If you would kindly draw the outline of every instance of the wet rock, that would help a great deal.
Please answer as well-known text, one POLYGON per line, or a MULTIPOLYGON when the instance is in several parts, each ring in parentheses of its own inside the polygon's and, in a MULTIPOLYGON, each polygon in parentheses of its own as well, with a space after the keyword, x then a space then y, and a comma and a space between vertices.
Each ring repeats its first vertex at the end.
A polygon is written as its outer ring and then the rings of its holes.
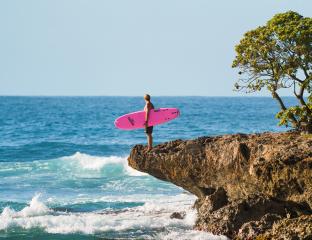
POLYGON ((170 218, 172 219, 176 218, 174 219, 184 219, 186 215, 186 212, 182 211, 184 212, 175 212, 170 215, 170 218))

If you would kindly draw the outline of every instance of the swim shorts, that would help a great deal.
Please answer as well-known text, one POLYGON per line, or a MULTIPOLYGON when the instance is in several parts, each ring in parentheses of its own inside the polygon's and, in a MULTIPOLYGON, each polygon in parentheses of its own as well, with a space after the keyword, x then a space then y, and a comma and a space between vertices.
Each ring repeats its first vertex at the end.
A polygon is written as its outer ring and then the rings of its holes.
POLYGON ((152 134, 153 130, 153 126, 148 126, 150 127, 145 127, 145 133, 150 134, 152 134))

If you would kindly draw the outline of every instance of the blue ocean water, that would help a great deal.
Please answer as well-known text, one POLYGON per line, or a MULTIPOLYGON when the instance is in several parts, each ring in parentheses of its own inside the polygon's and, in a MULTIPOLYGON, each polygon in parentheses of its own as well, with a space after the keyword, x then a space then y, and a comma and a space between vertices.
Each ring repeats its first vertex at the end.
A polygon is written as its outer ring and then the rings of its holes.
MULTIPOLYGON (((143 130, 123 131, 116 129, 113 124, 115 118, 126 113, 143 109, 144 104, 143 97, 0 97, 0 238, 19 239, 112 239, 222 239, 222 237, 191 230, 197 214, 191 208, 195 197, 172 184, 158 180, 146 174, 138 172, 127 165, 127 157, 134 144, 145 144, 146 140, 143 130), (182 220, 168 218, 173 211, 187 211, 186 219, 182 220)), ((215 135, 235 133, 250 133, 268 131, 281 131, 286 130, 277 126, 277 120, 273 117, 278 110, 278 106, 271 98, 261 97, 156 97, 152 99, 155 107, 179 107, 181 112, 180 118, 154 128, 154 138, 155 144, 176 139, 188 139, 208 135, 215 135)), ((291 104, 295 100, 287 97, 286 104, 291 104)))

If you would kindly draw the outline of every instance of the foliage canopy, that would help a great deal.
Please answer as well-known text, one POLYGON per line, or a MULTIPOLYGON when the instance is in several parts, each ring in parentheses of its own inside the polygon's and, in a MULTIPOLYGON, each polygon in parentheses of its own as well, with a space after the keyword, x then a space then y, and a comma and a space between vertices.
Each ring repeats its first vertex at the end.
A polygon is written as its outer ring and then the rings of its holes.
POLYGON ((235 48, 236 52, 236 56, 232 65, 233 68, 239 68, 241 77, 235 84, 235 89, 249 93, 263 90, 265 88, 271 92, 273 98, 277 100, 280 106, 281 110, 276 116, 280 121, 279 125, 287 125, 291 123, 293 127, 303 130, 312 131, 312 18, 304 17, 297 13, 292 11, 287 12, 276 15, 264 25, 245 33, 243 37, 235 48), (279 95, 279 90, 284 88, 292 88, 294 94, 298 101, 298 105, 289 107, 286 107, 282 99, 279 95))

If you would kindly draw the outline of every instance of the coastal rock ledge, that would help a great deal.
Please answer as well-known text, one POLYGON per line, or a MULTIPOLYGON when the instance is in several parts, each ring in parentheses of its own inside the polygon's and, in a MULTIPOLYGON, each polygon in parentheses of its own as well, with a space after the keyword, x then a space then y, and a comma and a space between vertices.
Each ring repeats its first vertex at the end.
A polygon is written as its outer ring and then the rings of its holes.
POLYGON ((194 205, 198 212, 198 216, 194 228, 218 234, 226 235, 230 238, 241 239, 312 239, 312 135, 302 135, 296 132, 269 133, 257 134, 240 134, 211 137, 202 137, 192 140, 177 140, 157 145, 151 152, 141 145, 136 145, 132 150, 128 159, 129 165, 133 168, 151 175, 159 179, 170 182, 185 189, 198 197, 194 205))

